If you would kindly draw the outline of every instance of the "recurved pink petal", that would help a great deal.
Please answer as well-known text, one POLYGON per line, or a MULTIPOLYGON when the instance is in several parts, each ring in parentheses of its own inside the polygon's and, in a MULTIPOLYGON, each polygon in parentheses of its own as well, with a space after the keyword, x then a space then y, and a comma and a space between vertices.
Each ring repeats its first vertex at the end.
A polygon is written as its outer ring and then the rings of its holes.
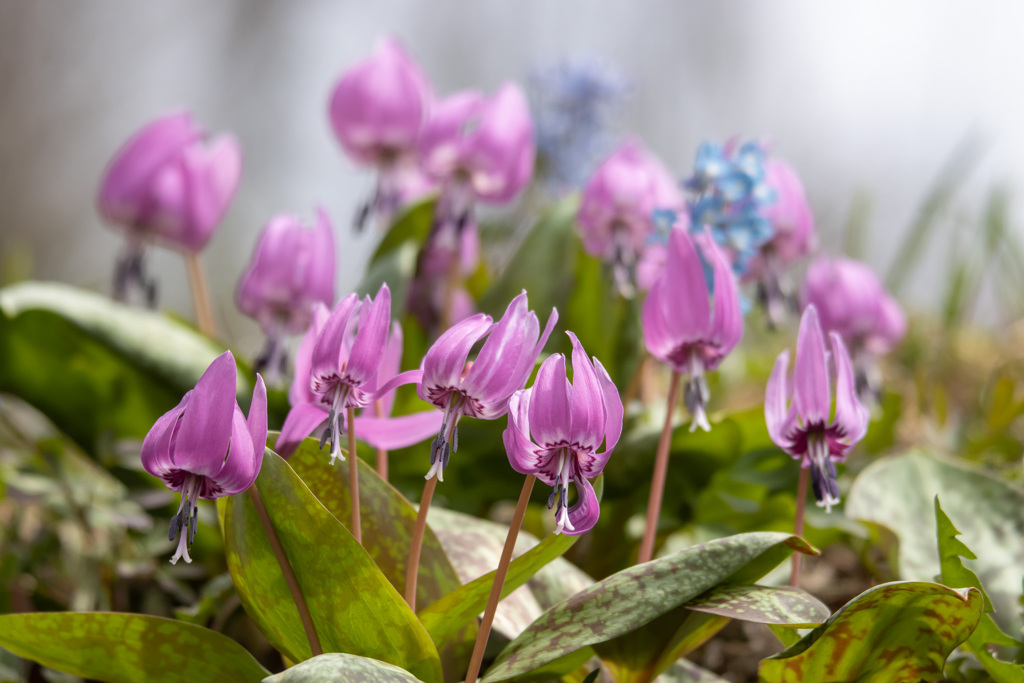
POLYGON ((500 321, 495 325, 482 347, 473 365, 462 382, 462 387, 469 395, 482 400, 504 402, 513 391, 522 388, 536 360, 534 349, 539 332, 539 324, 535 314, 529 309, 525 291, 511 302, 500 321))
POLYGON ((788 451, 792 446, 792 442, 787 436, 790 412, 787 407, 788 394, 787 383, 787 374, 789 362, 789 351, 785 350, 778 356, 766 386, 765 409, 765 417, 768 433, 773 442, 781 448, 788 451))
POLYGON ((376 378, 387 346, 388 329, 390 325, 391 305, 390 290, 385 282, 380 288, 374 300, 368 306, 365 301, 360 309, 359 329, 352 347, 344 373, 356 386, 364 386, 376 378))
MULTIPOLYGON (((193 391, 188 391, 177 406, 166 413, 157 420, 144 439, 141 451, 141 461, 144 468, 152 475, 164 479, 178 468, 175 464, 170 452, 169 448, 175 428, 179 426, 179 419, 189 402, 193 391)), ((180 490, 180 484, 173 490, 180 490)))
POLYGON ((502 85, 481 109, 479 127, 468 136, 469 147, 468 156, 464 161, 470 170, 470 182, 477 198, 491 203, 504 203, 511 200, 531 178, 535 155, 532 121, 525 95, 519 85, 509 82, 502 85))
POLYGON ((313 307, 312 320, 297 350, 294 363, 294 377, 289 392, 289 403, 293 406, 318 400, 317 396, 311 391, 310 386, 313 351, 318 338, 330 315, 330 311, 324 304, 317 302, 313 307))
POLYGON ((664 362, 670 363, 676 371, 686 372, 685 365, 678 365, 670 361, 669 356, 675 347, 674 339, 669 333, 665 320, 665 307, 662 302, 664 285, 664 278, 658 278, 653 283, 643 305, 642 314, 642 322, 645 344, 652 355, 664 362))
POLYGON ((186 172, 188 209, 184 232, 179 246, 196 252, 205 247, 230 204, 240 181, 242 159, 240 145, 234 137, 226 135, 213 141, 208 148, 197 144, 188 148, 181 157, 186 172))
POLYGON ((840 335, 836 332, 831 332, 830 337, 837 377, 836 390, 836 405, 833 425, 839 429, 849 444, 855 444, 866 434, 869 420, 869 411, 859 398, 857 394, 853 368, 849 355, 840 335))
POLYGON ((370 401, 376 401, 383 397, 393 393, 396 388, 407 384, 420 383, 423 377, 423 370, 416 369, 403 372, 393 377, 378 387, 375 392, 372 392, 368 397, 370 401))
POLYGON ((310 257, 308 261, 308 268, 305 274, 305 290, 309 300, 322 303, 328 306, 334 301, 335 294, 336 253, 334 231, 328 215, 322 208, 318 207, 316 211, 316 221, 309 239, 309 245, 310 257))
POLYGON ((312 403, 300 403, 292 407, 286 418, 279 437, 276 442, 274 451, 287 460, 302 441, 302 440, 311 435, 317 427, 327 419, 329 412, 312 403))
POLYGON ((590 477, 596 476, 603 468, 602 457, 605 462, 614 449, 621 435, 623 425, 624 409, 618 389, 599 360, 594 358, 595 367, 603 395, 606 413, 605 432, 605 448, 603 453, 595 454, 594 465, 600 465, 600 469, 582 468, 584 475, 590 477))
POLYGON ((806 425, 816 424, 823 425, 828 421, 831 409, 831 399, 827 355, 823 336, 816 309, 810 304, 804 311, 798 333, 796 360, 794 376, 794 403, 796 410, 806 425))
POLYGON ((233 414, 236 409, 236 371, 235 360, 229 350, 214 360, 197 382, 182 418, 172 457, 177 468, 198 475, 213 477, 220 472, 231 440, 233 414))
POLYGON ((357 438, 376 448, 391 450, 403 448, 417 444, 435 435, 440 431, 443 413, 437 410, 428 411, 395 417, 385 417, 357 416, 355 420, 355 433, 357 438))
POLYGON ((350 326, 355 326, 360 305, 358 295, 353 293, 345 297, 336 305, 319 336, 314 347, 311 359, 311 390, 321 396, 335 386, 341 374, 340 369, 341 365, 346 359, 344 351, 344 341, 350 326))
POLYGON ((450 96, 435 105, 421 133, 418 144, 418 156, 421 169, 434 180, 441 181, 447 180, 463 160, 468 152, 465 137, 465 130, 469 122, 479 117, 485 102, 483 95, 474 91, 463 91, 450 96))
POLYGON ((508 424, 503 433, 503 441, 510 464, 517 472, 524 474, 536 474, 540 461, 538 450, 531 440, 530 435, 529 410, 531 390, 524 390, 515 391, 508 401, 508 424))
MULTIPOLYGON (((220 471, 209 478, 217 488, 201 497, 213 499, 226 495, 233 495, 244 491, 256 480, 262 460, 263 448, 257 449, 252 440, 250 429, 241 410, 235 404, 232 419, 232 436, 230 446, 220 471)), ((264 446, 266 434, 264 430, 264 446)))
POLYGON ((605 396, 593 364, 575 334, 571 332, 567 332, 573 346, 572 357, 573 376, 571 390, 571 429, 568 441, 577 445, 583 450, 590 452, 596 451, 604 439, 606 420, 605 396))
POLYGON ((266 444, 268 427, 267 420, 267 398, 265 385, 261 376, 257 374, 247 421, 248 429, 257 462, 258 471, 266 444))
MULTIPOLYGON (((380 367, 376 384, 378 389, 385 383, 399 374, 404 341, 402 328, 398 320, 392 323, 387 345, 380 367)), ((390 391, 375 400, 381 405, 379 409, 384 417, 390 415, 395 398, 395 392, 390 391)))
POLYGON ((710 300, 704 273, 704 264, 690 236, 683 229, 675 228, 671 232, 666 266, 663 272, 663 295, 661 299, 666 329, 677 346, 687 343, 699 341, 705 338, 710 328, 711 318, 710 300))
POLYGON ((422 362, 424 375, 417 392, 424 401, 433 402, 428 393, 433 389, 445 389, 459 387, 464 367, 474 344, 486 335, 492 329, 492 318, 483 314, 476 314, 458 323, 442 334, 426 353, 422 362))
POLYGON ((713 358, 707 365, 708 370, 714 370, 720 362, 741 340, 743 329, 743 316, 735 276, 724 252, 711 244, 714 273, 714 311, 708 340, 717 347, 721 354, 713 358))
POLYGON ((532 437, 541 448, 569 445, 573 429, 573 402, 572 389, 566 376, 565 357, 561 354, 554 354, 544 361, 539 370, 531 391, 529 407, 529 421, 532 437))
POLYGON ((581 476, 574 479, 577 492, 577 501, 568 511, 569 521, 573 528, 566 527, 562 532, 568 535, 581 535, 592 529, 596 524, 600 516, 599 502, 593 487, 587 479, 581 476))

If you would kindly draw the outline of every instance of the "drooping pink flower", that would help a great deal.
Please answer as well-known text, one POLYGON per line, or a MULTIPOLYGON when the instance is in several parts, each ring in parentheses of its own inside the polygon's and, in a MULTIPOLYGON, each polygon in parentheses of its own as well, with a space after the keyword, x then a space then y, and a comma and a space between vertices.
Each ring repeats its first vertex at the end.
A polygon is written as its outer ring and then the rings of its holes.
POLYGON ((815 305, 824 330, 838 332, 853 351, 867 349, 874 353, 885 353, 897 344, 905 334, 906 322, 899 305, 886 293, 880 280, 871 268, 862 262, 844 258, 831 259, 822 257, 814 261, 807 270, 803 292, 804 303, 815 305))
POLYGON ((236 401, 236 368, 232 353, 226 352, 211 363, 192 390, 187 393, 176 407, 159 418, 144 439, 141 454, 142 466, 151 474, 162 479, 171 490, 181 492, 181 502, 171 522, 169 536, 172 541, 180 534, 177 550, 170 562, 175 563, 182 557, 191 562, 188 552, 194 538, 198 522, 197 509, 198 498, 213 499, 243 492, 254 482, 261 466, 267 435, 267 409, 266 392, 262 378, 258 375, 247 420, 236 401))
POLYGON ((692 417, 691 431, 697 428, 711 429, 706 414, 708 391, 704 377, 705 371, 715 369, 740 340, 743 329, 743 320, 735 278, 726 256, 707 235, 692 240, 687 231, 677 227, 671 231, 664 270, 652 286, 644 304, 642 316, 645 342, 650 353, 667 364, 676 372, 688 376, 683 398, 692 417))
POLYGON ((638 263, 655 228, 653 213, 657 208, 681 212, 684 207, 684 201, 675 181, 659 160, 645 150, 636 142, 627 142, 601 163, 585 185, 577 218, 586 252, 612 265, 620 291, 627 296, 633 294, 638 263))
POLYGON ((240 281, 236 294, 236 301, 241 311, 258 321, 268 339, 267 348, 257 362, 257 370, 267 366, 272 373, 278 372, 284 361, 284 336, 291 334, 300 334, 308 328, 315 302, 328 305, 334 300, 335 282, 335 248, 333 230, 325 211, 318 209, 316 223, 308 230, 296 216, 282 214, 272 218, 261 234, 249 266, 240 281))
POLYGON ((234 195, 240 178, 241 152, 237 141, 232 136, 221 136, 207 145, 204 141, 205 135, 189 114, 182 112, 162 117, 148 124, 122 146, 108 165, 101 183, 98 202, 100 212, 107 221, 126 230, 132 240, 157 241, 179 249, 198 251, 206 245, 234 195))
POLYGON ((431 447, 431 467, 425 478, 429 479, 436 474, 441 482, 451 454, 458 448, 457 425, 463 415, 485 419, 495 419, 507 413, 509 397, 516 391, 523 388, 559 316, 554 308, 542 333, 536 314, 529 309, 525 290, 509 304, 500 322, 493 324, 490 316, 478 314, 465 319, 442 334, 425 355, 422 363, 423 375, 416 391, 421 398, 443 410, 441 430, 431 447), (467 363, 473 345, 487 337, 473 363, 467 363))
POLYGON ((623 408, 617 389, 604 368, 596 358, 591 361, 576 336, 568 331, 573 347, 572 357, 573 377, 571 384, 566 376, 565 357, 561 354, 552 355, 540 366, 533 388, 516 391, 509 400, 509 424, 502 436, 512 468, 523 474, 533 474, 546 484, 553 487, 547 507, 556 507, 556 533, 579 535, 591 530, 599 518, 599 503, 588 478, 599 476, 616 445, 622 430, 623 408), (575 482, 578 502, 568 507, 568 486, 575 482))
MULTIPOLYGON (((389 450, 408 446, 421 441, 437 431, 441 417, 437 410, 390 418, 395 388, 401 384, 418 381, 422 374, 419 370, 400 374, 403 335, 399 323, 393 322, 391 328, 377 374, 373 381, 374 390, 363 392, 368 405, 379 400, 382 404, 383 416, 367 415, 365 410, 356 416, 355 423, 357 437, 375 447, 389 450)), ((314 391, 311 385, 313 352, 332 313, 320 303, 314 305, 311 324, 296 353, 294 378, 289 391, 291 408, 274 449, 283 457, 289 457, 302 440, 315 432, 332 415, 329 407, 324 404, 322 395, 314 391)), ((335 411, 335 417, 347 429, 344 411, 335 411)), ((332 425, 327 425, 323 433, 329 437, 333 434, 332 425)))
POLYGON ((334 131, 346 153, 359 163, 376 167, 378 171, 378 183, 373 197, 361 208, 356 221, 358 229, 372 213, 386 222, 402 201, 402 194, 409 175, 407 170, 413 163, 418 139, 432 103, 433 96, 428 80, 416 63, 394 38, 386 37, 378 41, 373 56, 349 69, 335 85, 329 104, 329 117, 334 131))
POLYGON ((868 411, 858 397, 851 360, 840 335, 834 331, 829 333, 834 367, 836 401, 833 415, 829 362, 824 337, 815 306, 809 305, 803 313, 798 336, 792 400, 787 407, 790 396, 786 378, 789 361, 788 349, 779 355, 767 385, 765 403, 765 415, 768 432, 774 443, 794 457, 800 459, 803 467, 810 468, 813 491, 818 505, 828 509, 840 501, 835 462, 842 462, 850 449, 867 433, 868 411))

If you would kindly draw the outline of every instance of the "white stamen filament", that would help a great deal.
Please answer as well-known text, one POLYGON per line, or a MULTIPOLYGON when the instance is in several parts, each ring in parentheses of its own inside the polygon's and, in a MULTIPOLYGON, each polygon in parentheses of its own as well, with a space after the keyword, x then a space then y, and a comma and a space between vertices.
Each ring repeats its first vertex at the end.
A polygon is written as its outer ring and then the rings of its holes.
POLYGON ((338 458, 345 463, 345 457, 341 451, 341 429, 340 427, 343 414, 341 408, 343 392, 340 389, 340 385, 334 391, 334 397, 332 405, 332 410, 334 417, 331 426, 331 459, 330 464, 333 465, 338 458))

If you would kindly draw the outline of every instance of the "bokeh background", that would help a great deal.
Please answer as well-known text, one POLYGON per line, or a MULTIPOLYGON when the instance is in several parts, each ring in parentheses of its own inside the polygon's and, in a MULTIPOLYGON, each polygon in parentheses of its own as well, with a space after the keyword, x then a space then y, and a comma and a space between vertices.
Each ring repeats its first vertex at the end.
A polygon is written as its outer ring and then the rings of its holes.
MULTIPOLYGON (((440 95, 471 86, 491 91, 505 79, 525 80, 529 70, 564 57, 589 56, 606 62, 630 77, 632 94, 617 121, 617 133, 640 137, 681 177, 686 176, 699 141, 740 135, 772 141, 775 153, 791 161, 804 177, 826 252, 853 251, 885 274, 900 268, 898 248, 938 178, 952 177, 941 228, 930 233, 921 258, 900 296, 912 309, 936 308, 949 278, 951 256, 971 242, 994 189, 1005 190, 1007 225, 1019 239, 1019 210, 1014 201, 1024 180, 1024 95, 1018 80, 1024 56, 1024 4, 1012 2, 716 2, 515 2, 307 2, 166 0, 138 3, 101 0, 80 3, 1 0, 0 13, 0 280, 55 279, 106 292, 120 237, 104 227, 93 206, 99 176, 114 150, 144 122, 171 109, 189 108, 213 131, 230 130, 241 139, 245 157, 242 186, 225 222, 205 254, 222 331, 253 351, 260 344, 257 326, 234 311, 232 293, 260 229, 273 213, 285 211, 309 215, 318 203, 333 217, 339 236, 339 295, 354 287, 378 236, 371 231, 356 237, 349 229, 356 207, 372 187, 372 176, 345 158, 330 131, 325 109, 331 86, 344 69, 369 55, 377 36, 392 32, 421 63, 440 95)), ((161 306, 191 315, 183 262, 173 253, 154 249, 151 264, 161 283, 161 306)), ((1003 317, 990 292, 982 296, 981 319, 1003 317)))

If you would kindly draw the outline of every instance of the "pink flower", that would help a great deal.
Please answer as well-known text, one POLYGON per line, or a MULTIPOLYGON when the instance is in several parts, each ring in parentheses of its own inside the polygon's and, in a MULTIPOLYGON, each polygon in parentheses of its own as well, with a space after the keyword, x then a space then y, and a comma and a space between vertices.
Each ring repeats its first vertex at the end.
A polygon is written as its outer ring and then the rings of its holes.
POLYGON ((188 550, 194 538, 198 521, 196 510, 199 498, 213 499, 242 492, 254 482, 261 466, 267 435, 267 412, 266 391, 261 377, 258 375, 247 420, 236 401, 236 368, 232 353, 226 352, 211 363, 192 390, 187 393, 176 407, 159 418, 145 438, 141 453, 142 465, 149 473, 162 479, 171 490, 182 492, 181 504, 171 522, 169 536, 172 541, 180 534, 177 550, 170 562, 174 563, 182 557, 191 562, 188 550))
POLYGON ((824 330, 838 332, 854 352, 865 349, 873 353, 887 353, 902 339, 906 330, 905 318, 898 304, 888 295, 876 274, 865 263, 843 258, 830 259, 822 257, 814 261, 807 270, 803 292, 804 303, 816 306, 824 330))
POLYGON ((832 407, 828 355, 816 308, 810 304, 803 313, 798 336, 792 401, 787 408, 789 396, 786 377, 789 361, 788 349, 779 355, 767 385, 765 403, 765 418, 769 434, 774 443, 794 457, 801 459, 803 467, 810 468, 814 494, 818 504, 828 509, 840 501, 835 463, 843 460, 849 451, 867 432, 868 411, 857 395, 853 370, 849 355, 839 334, 833 331, 830 335, 835 375, 836 398, 834 415, 829 420, 832 407))
POLYGON ((441 481, 450 456, 458 448, 457 425, 462 415, 485 419, 495 419, 507 413, 510 395, 525 386, 536 361, 558 318, 557 311, 553 310, 542 333, 536 314, 529 309, 525 290, 510 303, 501 320, 494 325, 490 316, 478 314, 465 319, 442 334, 425 355, 422 363, 423 375, 416 391, 421 398, 443 410, 441 430, 431 447, 431 467, 425 478, 436 476, 441 481), (473 363, 467 364, 468 357, 475 344, 485 338, 484 343, 473 363))
POLYGON ((576 336, 568 331, 572 344, 573 383, 566 376, 565 357, 561 354, 552 355, 540 366, 533 388, 516 391, 509 400, 509 422, 503 438, 510 464, 517 472, 534 475, 552 488, 548 507, 556 507, 556 533, 579 535, 593 528, 599 516, 598 500, 588 479, 601 473, 621 435, 623 415, 623 407, 617 390, 601 363, 595 357, 592 363, 576 336), (568 486, 574 482, 577 489, 577 502, 570 508, 568 504, 568 486), (605 449, 598 452, 603 441, 605 449))
POLYGON ((229 136, 219 137, 208 145, 203 142, 204 134, 188 113, 175 113, 153 121, 138 132, 117 152, 106 169, 100 188, 98 203, 100 212, 106 220, 125 229, 131 238, 140 241, 158 241, 184 250, 199 251, 206 245, 233 197, 239 183, 241 167, 241 150, 236 140, 229 136))
MULTIPOLYGON (((313 353, 331 314, 326 307, 318 303, 314 305, 311 324, 296 354, 294 379, 289 392, 291 408, 274 449, 283 457, 289 457, 302 440, 317 430, 331 415, 330 409, 323 401, 323 396, 311 387, 313 353)), ((419 442, 436 432, 440 424, 441 414, 431 411, 392 418, 360 414, 354 419, 357 437, 375 447, 386 449, 402 448, 419 442)), ((391 326, 378 371, 373 383, 374 391, 363 390, 367 405, 380 400, 385 417, 390 414, 396 386, 418 381, 422 374, 419 370, 399 374, 403 338, 400 325, 396 321, 391 326)), ((325 428, 324 436, 333 438, 334 427, 343 432, 341 427, 332 423, 325 428)), ((334 418, 344 424, 344 411, 335 411, 334 418)))
POLYGON ((329 118, 334 131, 347 154, 360 163, 382 167, 393 164, 399 159, 413 154, 433 96, 428 81, 414 60, 407 54, 397 40, 387 37, 378 41, 373 56, 349 69, 335 85, 329 104, 329 118))
POLYGON ((686 231, 677 227, 671 231, 664 270, 652 286, 644 304, 642 316, 645 342, 650 354, 668 364, 674 371, 690 377, 684 392, 685 403, 692 416, 691 431, 697 428, 711 429, 706 414, 708 392, 704 376, 705 371, 715 369, 740 340, 744 328, 736 282, 727 258, 707 235, 697 239, 700 248, 686 231))
POLYGON ((272 218, 261 234, 249 266, 239 283, 235 299, 241 311, 258 321, 268 337, 278 338, 285 334, 302 334, 310 324, 313 305, 318 302, 328 305, 334 300, 335 282, 335 246, 333 230, 328 217, 322 209, 317 209, 315 226, 308 230, 296 216, 282 214, 272 218))
POLYGON ((577 217, 585 249, 588 253, 613 265, 617 282, 624 294, 632 294, 637 265, 655 228, 653 216, 655 209, 684 210, 684 201, 675 181, 661 163, 635 142, 627 142, 601 163, 584 187, 581 205, 577 217))

